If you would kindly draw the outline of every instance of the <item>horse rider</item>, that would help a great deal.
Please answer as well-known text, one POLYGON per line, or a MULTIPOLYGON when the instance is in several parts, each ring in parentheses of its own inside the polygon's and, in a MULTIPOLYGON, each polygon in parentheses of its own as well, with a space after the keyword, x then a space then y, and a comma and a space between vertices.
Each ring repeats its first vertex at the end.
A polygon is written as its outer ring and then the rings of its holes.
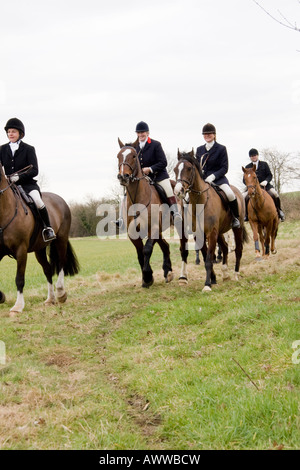
POLYGON ((23 123, 17 118, 10 118, 7 122, 4 128, 10 143, 5 144, 0 147, 0 161, 10 182, 21 186, 24 190, 33 200, 37 208, 43 223, 44 227, 42 234, 45 242, 51 241, 56 238, 54 231, 50 224, 48 212, 46 207, 41 197, 40 189, 35 178, 38 174, 38 163, 34 147, 23 142, 22 140, 25 135, 25 128, 23 123), (23 168, 31 166, 26 172, 22 173, 23 168))
MULTIPOLYGON (((136 126, 136 131, 138 138, 138 142, 135 148, 139 159, 142 170, 142 172, 154 182, 164 189, 167 197, 167 200, 173 214, 174 221, 174 225, 180 229, 182 221, 182 217, 178 209, 175 196, 172 188, 168 172, 167 171, 167 160, 164 152, 161 143, 149 137, 149 127, 147 123, 141 120, 136 126)), ((122 227, 123 223, 123 219, 121 215, 116 222, 117 227, 122 227)))
POLYGON ((240 228, 239 213, 238 205, 236 196, 229 185, 229 182, 225 175, 228 170, 228 156, 226 147, 216 142, 216 129, 214 125, 210 123, 208 123, 203 126, 202 133, 206 142, 207 143, 197 148, 196 157, 202 168, 203 178, 207 183, 217 185, 226 194, 233 219, 232 224, 232 228, 240 228))
MULTIPOLYGON (((244 168, 252 168, 255 163, 256 167, 256 175, 261 187, 266 190, 273 199, 276 207, 279 218, 283 221, 285 220, 285 216, 281 208, 281 202, 278 193, 270 183, 272 179, 272 174, 269 167, 268 163, 259 159, 259 152, 253 148, 249 150, 249 155, 251 162, 244 168)), ((248 191, 246 189, 243 193, 245 200, 246 211, 245 214, 245 221, 248 221, 248 214, 247 207, 249 199, 248 191)), ((244 177, 243 178, 243 183, 246 184, 244 177)))

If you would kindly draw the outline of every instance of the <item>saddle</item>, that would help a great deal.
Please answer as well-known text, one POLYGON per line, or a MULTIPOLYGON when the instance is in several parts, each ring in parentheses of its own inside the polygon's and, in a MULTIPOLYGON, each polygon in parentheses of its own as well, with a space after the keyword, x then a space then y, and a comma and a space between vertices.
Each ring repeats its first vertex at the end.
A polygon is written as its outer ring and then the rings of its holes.
POLYGON ((21 185, 12 185, 13 190, 16 198, 20 199, 22 206, 26 215, 28 214, 27 206, 31 211, 35 221, 34 229, 29 243, 29 250, 34 244, 36 240, 37 236, 43 227, 40 215, 36 206, 32 198, 25 191, 21 185))
POLYGON ((158 184, 152 181, 150 184, 153 184, 156 190, 157 191, 162 202, 163 203, 169 205, 167 196, 166 195, 165 190, 158 184))
POLYGON ((212 183, 211 184, 212 188, 214 189, 220 198, 222 202, 225 209, 227 210, 229 207, 228 199, 227 199, 226 195, 222 189, 218 186, 212 183))

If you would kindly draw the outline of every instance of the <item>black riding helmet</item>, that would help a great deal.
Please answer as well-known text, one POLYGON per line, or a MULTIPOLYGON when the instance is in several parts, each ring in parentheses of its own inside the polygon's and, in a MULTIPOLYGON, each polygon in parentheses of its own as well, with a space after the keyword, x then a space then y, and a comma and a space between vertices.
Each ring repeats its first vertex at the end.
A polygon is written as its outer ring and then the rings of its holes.
POLYGON ((149 132, 149 127, 147 123, 143 121, 139 122, 136 126, 136 132, 149 132))
POLYGON ((257 150, 253 148, 249 150, 249 157, 256 156, 256 155, 258 156, 259 154, 257 150))
POLYGON ((24 137, 25 133, 25 128, 23 123, 17 118, 12 118, 8 120, 5 127, 4 128, 7 133, 8 129, 18 129, 21 134, 21 138, 24 137))
POLYGON ((204 125, 202 130, 202 134, 216 134, 216 129, 214 125, 210 123, 208 123, 204 125))

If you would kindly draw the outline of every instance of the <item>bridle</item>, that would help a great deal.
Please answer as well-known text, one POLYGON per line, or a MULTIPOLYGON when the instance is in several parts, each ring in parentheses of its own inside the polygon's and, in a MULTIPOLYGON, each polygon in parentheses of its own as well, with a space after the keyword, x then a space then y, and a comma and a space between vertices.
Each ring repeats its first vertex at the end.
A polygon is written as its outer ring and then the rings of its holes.
MULTIPOLYGON (((193 182, 194 184, 195 173, 196 171, 194 165, 191 165, 192 170, 192 174, 189 181, 183 178, 180 178, 175 181, 179 182, 184 183, 187 185, 187 189, 184 191, 187 193, 191 192, 196 194, 201 195, 210 189, 211 186, 209 184, 208 187, 206 189, 202 190, 199 191, 192 188, 193 182)), ((183 162, 191 163, 189 161, 182 158, 183 162)))
POLYGON ((127 187, 127 192, 131 201, 133 205, 135 204, 139 186, 139 182, 144 179, 148 182, 150 191, 150 197, 148 203, 145 205, 143 210, 141 211, 138 211, 134 218, 135 219, 140 215, 142 211, 148 208, 151 202, 152 196, 152 190, 151 190, 149 178, 144 173, 142 177, 137 177, 138 169, 139 169, 138 164, 138 158, 141 151, 138 154, 133 146, 125 145, 121 150, 125 148, 128 149, 133 149, 137 154, 135 158, 135 165, 133 168, 126 160, 120 163, 119 166, 119 171, 122 166, 128 166, 131 171, 131 173, 128 177, 128 184, 123 183, 123 185, 120 181, 120 184, 127 187), (128 187, 129 183, 135 183, 133 182, 138 182, 135 192, 134 197, 131 195, 128 187))
MULTIPOLYGON (((140 152, 139 152, 135 158, 135 165, 133 168, 126 160, 120 163, 118 168, 120 172, 120 168, 123 166, 128 166, 131 171, 131 173, 132 174, 128 175, 128 180, 131 182, 140 181, 140 180, 145 178, 147 176, 145 175, 141 176, 143 177, 138 177, 136 176, 138 171, 138 162, 137 160, 139 156, 140 152)), ((134 150, 136 153, 136 149, 134 147, 130 146, 124 146, 123 148, 129 149, 129 148, 134 150)))

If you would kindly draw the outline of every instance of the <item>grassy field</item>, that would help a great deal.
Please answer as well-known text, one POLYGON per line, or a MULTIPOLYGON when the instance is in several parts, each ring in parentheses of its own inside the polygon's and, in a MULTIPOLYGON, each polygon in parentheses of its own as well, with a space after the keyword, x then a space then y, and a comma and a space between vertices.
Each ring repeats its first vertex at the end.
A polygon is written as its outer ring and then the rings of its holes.
MULTIPOLYGON (((82 267, 79 275, 65 280, 69 296, 66 304, 49 307, 43 305, 48 290, 40 268, 33 255, 29 255, 25 293, 26 306, 22 314, 10 319, 8 313, 16 298, 14 282, 15 262, 7 257, 1 261, 1 289, 6 293, 7 302, 0 306, 1 336, 6 348, 6 364, 0 365, 0 449, 181 449, 185 450, 218 449, 298 449, 300 440, 299 423, 299 390, 300 364, 292 360, 294 341, 300 340, 299 316, 300 304, 300 221, 286 222, 280 226, 277 244, 278 253, 266 261, 255 261, 253 241, 245 246, 240 281, 222 281, 220 265, 216 265, 218 283, 211 293, 201 293, 205 277, 203 263, 199 266, 194 265, 194 252, 189 253, 189 286, 179 287, 180 258, 177 243, 170 243, 175 280, 165 285, 161 268, 162 258, 158 246, 153 252, 154 285, 149 289, 141 289, 141 277, 134 248, 128 241, 101 241, 96 238, 71 240, 82 267)), ((229 256, 229 268, 233 272, 234 256, 233 252, 229 256)))

